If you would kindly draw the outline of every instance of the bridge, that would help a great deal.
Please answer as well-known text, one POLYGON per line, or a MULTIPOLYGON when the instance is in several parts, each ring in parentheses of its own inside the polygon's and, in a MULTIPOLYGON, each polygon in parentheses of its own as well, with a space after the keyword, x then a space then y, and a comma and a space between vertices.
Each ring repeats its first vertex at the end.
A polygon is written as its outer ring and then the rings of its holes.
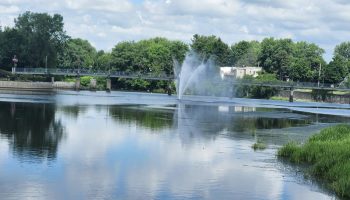
MULTIPOLYGON (((40 75, 55 75, 74 76, 78 77, 77 80, 76 85, 79 89, 80 85, 80 76, 88 76, 107 77, 107 89, 110 90, 111 88, 111 83, 110 78, 126 78, 137 79, 135 78, 150 80, 165 80, 170 84, 171 81, 176 80, 177 77, 172 75, 151 73, 132 72, 114 71, 102 71, 87 69, 73 69, 51 68, 12 68, 12 73, 15 74, 40 75)), ((350 91, 350 87, 342 85, 338 85, 321 83, 308 82, 278 81, 266 81, 234 79, 234 78, 227 77, 219 84, 232 85, 259 86, 281 88, 290 90, 290 101, 293 102, 293 93, 295 89, 308 89, 317 90, 340 91, 350 91)), ((170 87, 167 94, 171 95, 170 87)))
POLYGON ((15 74, 39 75, 53 75, 76 76, 89 76, 117 78, 129 78, 134 79, 139 78, 149 80, 174 80, 175 78, 174 76, 168 75, 164 73, 163 74, 149 73, 134 72, 112 71, 106 71, 86 69, 74 69, 54 68, 12 68, 12 73, 15 74))

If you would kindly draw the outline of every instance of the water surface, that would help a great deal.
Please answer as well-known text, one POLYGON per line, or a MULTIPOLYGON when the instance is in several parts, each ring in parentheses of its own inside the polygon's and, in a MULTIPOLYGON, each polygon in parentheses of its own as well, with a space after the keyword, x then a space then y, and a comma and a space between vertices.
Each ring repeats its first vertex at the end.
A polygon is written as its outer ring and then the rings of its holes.
POLYGON ((174 97, 156 94, 114 92, 110 93, 96 92, 76 92, 60 91, 51 93, 43 92, 1 92, 0 97, 0 199, 327 199, 334 198, 334 195, 315 182, 304 178, 301 170, 277 159, 275 155, 277 148, 291 140, 304 141, 312 134, 327 126, 337 123, 347 123, 349 111, 347 105, 309 103, 291 104, 285 102, 238 99, 192 97, 179 101, 174 97), (265 151, 255 151, 250 147, 259 139, 269 145, 265 151))

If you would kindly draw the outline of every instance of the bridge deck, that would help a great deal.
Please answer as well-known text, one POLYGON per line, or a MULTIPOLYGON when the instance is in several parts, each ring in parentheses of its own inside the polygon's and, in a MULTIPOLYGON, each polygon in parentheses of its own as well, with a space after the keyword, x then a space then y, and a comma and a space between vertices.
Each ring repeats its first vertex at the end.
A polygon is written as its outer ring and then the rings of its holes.
POLYGON ((17 68, 12 70, 12 73, 17 74, 39 75, 52 75, 73 76, 90 76, 105 77, 126 78, 130 78, 134 79, 136 78, 152 80, 173 80, 174 78, 175 77, 164 74, 144 73, 123 72, 117 71, 108 72, 104 71, 97 71, 81 69, 56 69, 34 68, 17 68))
MULTIPOLYGON (((125 78, 129 78, 133 79, 137 78, 151 80, 166 80, 168 81, 177 79, 176 77, 171 75, 150 73, 142 73, 114 71, 109 72, 103 71, 96 71, 84 69, 63 69, 57 68, 53 69, 51 68, 47 69, 43 68, 13 68, 11 73, 18 74, 46 75, 53 75, 76 76, 91 76, 106 77, 125 78)), ((219 84, 243 85, 250 86, 261 86, 281 88, 298 89, 314 89, 336 91, 350 91, 350 88, 343 86, 335 86, 331 84, 318 83, 308 82, 287 82, 283 81, 263 82, 254 80, 250 81, 246 81, 230 78, 219 84)))

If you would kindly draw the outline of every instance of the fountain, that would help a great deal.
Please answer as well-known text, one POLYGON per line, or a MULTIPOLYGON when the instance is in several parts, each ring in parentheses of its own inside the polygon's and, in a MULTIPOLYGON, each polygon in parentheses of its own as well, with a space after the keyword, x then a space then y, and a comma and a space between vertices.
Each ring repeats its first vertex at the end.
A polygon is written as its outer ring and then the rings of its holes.
POLYGON ((176 86, 178 98, 180 101, 185 95, 210 96, 229 96, 226 94, 232 94, 232 85, 228 85, 226 81, 220 76, 220 72, 219 67, 217 67, 212 59, 208 59, 207 61, 202 60, 198 54, 190 50, 186 55, 184 62, 180 65, 177 61, 174 61, 174 72, 177 76, 176 82, 176 86))

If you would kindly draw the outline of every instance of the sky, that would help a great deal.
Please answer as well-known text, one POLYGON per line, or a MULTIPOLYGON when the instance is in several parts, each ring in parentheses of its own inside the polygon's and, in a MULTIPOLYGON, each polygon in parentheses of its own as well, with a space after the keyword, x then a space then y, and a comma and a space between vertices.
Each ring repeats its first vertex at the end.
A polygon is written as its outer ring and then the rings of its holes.
POLYGON ((219 37, 225 42, 230 45, 242 40, 261 40, 266 37, 285 38, 290 38, 296 41, 306 41, 315 43, 326 51, 324 58, 328 61, 332 59, 334 47, 338 44, 349 40, 350 26, 350 0, 254 0, 144 0, 18 0, 0 0, 0 26, 13 26, 13 20, 20 14, 26 11, 39 12, 46 12, 50 14, 58 13, 64 17, 66 33, 74 38, 78 37, 89 40, 97 49, 109 51, 120 41, 131 40, 137 41, 158 36, 184 41, 189 44, 194 34, 209 35, 215 35, 219 37))

